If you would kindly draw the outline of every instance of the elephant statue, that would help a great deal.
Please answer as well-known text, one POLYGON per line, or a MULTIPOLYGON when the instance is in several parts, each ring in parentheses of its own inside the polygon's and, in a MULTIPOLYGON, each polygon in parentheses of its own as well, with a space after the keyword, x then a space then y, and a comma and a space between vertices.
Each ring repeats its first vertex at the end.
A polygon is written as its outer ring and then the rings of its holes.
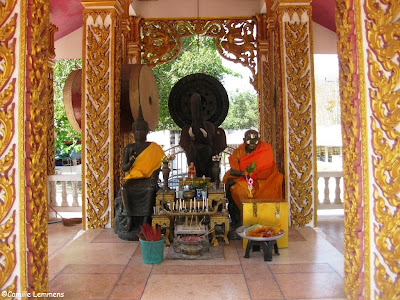
POLYGON ((205 176, 210 177, 213 182, 217 180, 212 172, 213 162, 212 157, 220 153, 227 147, 225 131, 221 128, 216 127, 214 124, 204 119, 202 108, 202 101, 201 96, 197 93, 193 93, 190 98, 191 114, 191 119, 192 121, 190 125, 185 125, 182 129, 181 138, 179 144, 185 152, 188 165, 192 162, 194 163, 196 170, 196 176, 199 177, 205 176))

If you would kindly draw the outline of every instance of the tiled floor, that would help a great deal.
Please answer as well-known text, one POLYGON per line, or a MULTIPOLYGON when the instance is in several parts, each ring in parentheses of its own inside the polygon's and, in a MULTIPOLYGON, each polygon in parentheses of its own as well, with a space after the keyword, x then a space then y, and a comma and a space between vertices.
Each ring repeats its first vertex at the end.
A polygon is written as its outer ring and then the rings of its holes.
POLYGON ((229 246, 218 246, 223 248, 224 257, 208 260, 173 260, 165 259, 160 265, 147 265, 142 262, 139 242, 130 242, 121 240, 114 234, 112 229, 98 230, 90 230, 83 232, 72 242, 71 237, 80 230, 79 225, 74 227, 64 227, 61 223, 49 225, 49 292, 64 292, 64 299, 144 299, 156 300, 171 299, 254 299, 345 299, 343 279, 343 255, 330 243, 327 235, 320 229, 307 228, 290 229, 288 248, 280 249, 280 257, 274 254, 271 262, 264 262, 262 252, 250 252, 250 258, 245 258, 241 240, 232 240, 229 246))
POLYGON ((318 216, 318 226, 323 232, 326 236, 326 238, 340 253, 344 254, 344 219, 342 210, 335 214, 322 214, 318 216))

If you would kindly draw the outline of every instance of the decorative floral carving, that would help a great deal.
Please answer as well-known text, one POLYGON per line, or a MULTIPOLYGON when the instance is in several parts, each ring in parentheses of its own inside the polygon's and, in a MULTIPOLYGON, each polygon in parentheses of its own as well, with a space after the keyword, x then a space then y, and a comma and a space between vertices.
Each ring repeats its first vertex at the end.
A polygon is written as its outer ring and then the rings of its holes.
POLYGON ((239 19, 220 20, 214 19, 180 20, 160 20, 142 19, 140 21, 142 45, 143 45, 143 58, 144 62, 152 67, 172 60, 178 56, 182 47, 180 38, 195 35, 201 35, 215 37, 217 49, 221 56, 227 59, 240 64, 250 69, 253 75, 252 83, 257 88, 256 75, 257 60, 256 62, 257 47, 255 37, 255 20, 239 19))
POLYGON ((54 39, 54 34, 58 29, 54 24, 50 24, 48 28, 49 40, 49 62, 48 60, 49 67, 48 69, 49 71, 47 83, 48 85, 46 89, 48 96, 44 97, 48 99, 47 120, 47 151, 48 155, 47 166, 47 174, 50 175, 55 174, 55 155, 54 118, 54 106, 53 75, 53 61, 51 61, 55 58, 54 39))
POLYGON ((48 218, 47 201, 47 115, 49 93, 47 84, 49 71, 48 63, 49 55, 49 36, 48 32, 50 15, 49 7, 45 1, 33 1, 28 3, 29 14, 27 28, 27 45, 26 104, 25 129, 26 169, 25 176, 27 192, 25 196, 26 208, 27 254, 27 262, 28 285, 32 291, 39 292, 46 291, 48 287, 47 222, 48 218))
POLYGON ((14 11, 17 1, 6 1, 0 8, 0 63, 1 67, 0 76, 0 262, 0 291, 16 292, 17 278, 15 271, 16 263, 16 240, 15 235, 16 217, 15 171, 16 145, 12 141, 15 130, 16 108, 12 102, 15 96, 15 78, 13 78, 13 73, 16 67, 15 62, 15 46, 17 39, 15 35, 17 13, 14 11))
POLYGON ((276 162, 278 170, 283 174, 285 174, 285 163, 284 138, 286 135, 284 121, 284 114, 285 110, 283 100, 283 89, 282 77, 279 75, 282 74, 282 60, 284 55, 281 49, 279 29, 280 28, 278 20, 273 20, 275 25, 273 38, 274 42, 273 44, 274 73, 279 76, 274 76, 275 96, 276 101, 275 132, 276 162))
POLYGON ((315 129, 314 118, 314 104, 311 87, 313 84, 313 78, 310 58, 312 51, 310 48, 312 38, 310 35, 310 10, 303 7, 290 6, 280 8, 280 18, 283 42, 282 54, 284 57, 284 64, 283 68, 286 73, 284 85, 287 90, 284 96, 286 100, 286 111, 285 115, 288 119, 286 136, 288 139, 288 174, 289 178, 288 195, 290 200, 291 222, 291 226, 304 226, 312 221, 314 214, 314 177, 315 163, 313 159, 314 147, 314 140, 313 133, 315 129))
MULTIPOLYGON (((353 2, 348 0, 336 1, 336 25, 338 37, 338 52, 340 72, 339 84, 341 97, 341 112, 343 151, 344 202, 345 217, 344 242, 345 258, 345 291, 349 299, 358 299, 363 293, 362 289, 363 285, 362 266, 363 241, 361 237, 363 226, 363 217, 360 211, 369 209, 364 204, 364 196, 362 188, 363 184, 362 164, 360 146, 362 144, 360 119, 361 111, 360 100, 363 96, 362 93, 364 89, 360 76, 362 76, 362 62, 357 58, 358 54, 354 42, 357 39, 355 34, 356 30, 355 23, 355 19, 353 2)), ((368 262, 364 260, 364 263, 368 264, 368 262)), ((361 45, 357 46, 361 49, 361 45)))
MULTIPOLYGON (((111 207, 114 207, 114 200, 121 184, 123 177, 120 177, 121 163, 121 157, 124 157, 120 151, 122 142, 122 137, 120 133, 120 113, 121 91, 121 72, 123 57, 123 51, 122 44, 123 36, 124 32, 118 27, 116 27, 115 38, 115 63, 113 68, 115 73, 114 82, 114 125, 111 129, 111 135, 114 139, 113 152, 113 166, 113 178, 114 180, 112 189, 113 193, 111 200, 111 207)), ((111 224, 114 224, 114 217, 112 213, 111 218, 111 224)), ((117 16, 118 23, 121 23, 121 17, 117 16)))
POLYGON ((86 79, 84 106, 85 123, 86 127, 84 137, 84 149, 85 175, 86 187, 84 195, 87 209, 87 228, 102 228, 109 222, 110 214, 110 165, 109 163, 111 150, 110 141, 110 107, 109 103, 110 97, 110 78, 111 66, 110 62, 111 34, 111 25, 109 21, 110 15, 105 11, 90 11, 84 12, 84 22, 86 29, 86 50, 84 69, 84 75, 86 79))
POLYGON ((373 195, 375 220, 373 225, 375 234, 374 239, 376 249, 373 256, 375 267, 374 277, 377 289, 374 296, 375 299, 393 299, 397 297, 400 289, 400 250, 398 246, 400 242, 400 163, 399 159, 400 147, 400 132, 398 128, 400 119, 400 92, 399 88, 400 82, 400 43, 399 39, 400 33, 400 3, 392 0, 389 6, 386 1, 378 0, 366 0, 364 6, 366 14, 366 35, 369 48, 367 52, 368 68, 368 77, 370 81, 369 95, 371 102, 371 115, 372 172, 374 179, 371 187, 373 195))
POLYGON ((262 83, 259 86, 260 90, 259 92, 260 132, 263 140, 272 145, 276 143, 273 141, 275 125, 274 117, 275 113, 274 92, 273 59, 273 50, 269 48, 274 44, 268 41, 268 37, 273 37, 273 32, 269 27, 267 36, 267 32, 266 15, 257 15, 257 27, 258 49, 258 71, 257 73, 259 82, 262 83))

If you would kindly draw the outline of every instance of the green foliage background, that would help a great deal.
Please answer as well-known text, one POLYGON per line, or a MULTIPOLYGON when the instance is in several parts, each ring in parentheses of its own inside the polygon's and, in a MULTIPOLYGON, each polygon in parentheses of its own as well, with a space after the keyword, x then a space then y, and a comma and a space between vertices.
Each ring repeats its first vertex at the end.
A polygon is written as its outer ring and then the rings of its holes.
POLYGON ((54 124, 56 137, 55 140, 55 151, 56 155, 60 155, 69 153, 73 151, 80 151, 81 145, 76 144, 81 140, 81 135, 73 129, 68 120, 65 111, 63 96, 63 89, 68 75, 74 70, 82 68, 82 59, 62 59, 60 60, 56 60, 53 68, 54 72, 53 89, 54 87, 54 124), (66 143, 73 143, 70 145, 66 145, 66 143))
POLYGON ((236 90, 236 92, 229 96, 230 106, 228 114, 225 120, 220 126, 224 129, 253 129, 258 130, 258 103, 257 96, 256 92, 247 91, 243 92, 236 90))

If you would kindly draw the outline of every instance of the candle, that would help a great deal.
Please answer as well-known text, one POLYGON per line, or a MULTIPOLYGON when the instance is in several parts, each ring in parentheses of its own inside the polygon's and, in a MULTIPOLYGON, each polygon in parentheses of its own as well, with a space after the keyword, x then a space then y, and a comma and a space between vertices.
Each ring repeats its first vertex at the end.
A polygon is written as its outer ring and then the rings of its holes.
POLYGON ((192 209, 192 199, 190 199, 190 204, 189 211, 193 210, 192 209))
POLYGON ((153 215, 155 215, 155 207, 153 207, 153 215))
POLYGON ((175 208, 175 202, 173 202, 173 209, 172 209, 174 212, 175 208))

